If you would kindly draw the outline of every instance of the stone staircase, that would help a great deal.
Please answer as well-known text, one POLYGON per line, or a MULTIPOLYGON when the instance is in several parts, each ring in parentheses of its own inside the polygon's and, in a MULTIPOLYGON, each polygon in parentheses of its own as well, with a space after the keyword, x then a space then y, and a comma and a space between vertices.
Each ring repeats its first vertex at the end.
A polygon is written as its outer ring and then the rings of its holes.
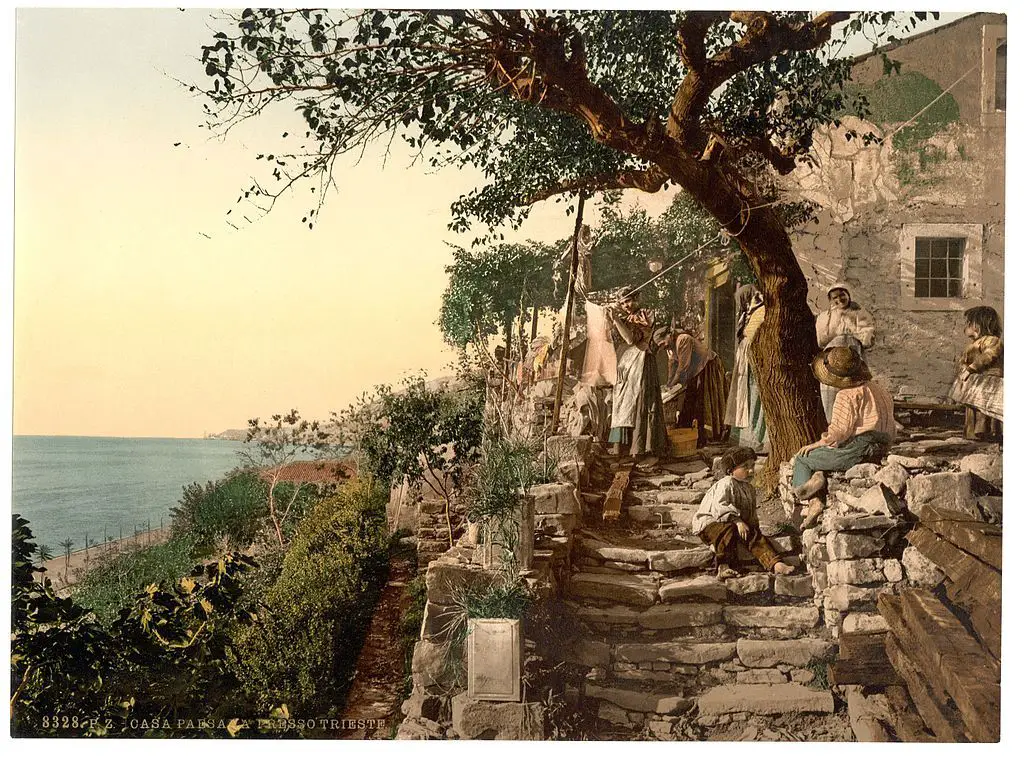
POLYGON ((742 577, 720 580, 713 571, 713 552, 690 532, 690 521, 698 502, 714 481, 706 459, 698 456, 634 472, 619 521, 601 522, 600 485, 610 474, 594 476, 595 486, 584 492, 584 525, 574 535, 570 573, 563 594, 573 634, 564 643, 562 659, 586 671, 580 695, 611 737, 631 736, 666 739, 709 738, 709 731, 759 715, 768 717, 834 713, 831 690, 818 686, 825 667, 817 662, 832 656, 836 649, 831 633, 824 627, 811 578, 799 561, 800 539, 795 532, 771 536, 781 525, 761 523, 785 561, 801 567, 794 574, 782 577, 763 571, 748 555, 742 577))

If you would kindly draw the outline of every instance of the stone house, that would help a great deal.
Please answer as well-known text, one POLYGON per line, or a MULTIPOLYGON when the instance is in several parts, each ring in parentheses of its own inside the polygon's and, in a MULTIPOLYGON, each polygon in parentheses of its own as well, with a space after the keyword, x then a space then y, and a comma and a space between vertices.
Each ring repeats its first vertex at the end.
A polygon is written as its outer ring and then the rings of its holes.
MULTIPOLYGON (((811 312, 818 313, 827 307, 826 289, 837 280, 849 282, 853 299, 875 316, 876 344, 866 355, 873 372, 899 399, 933 402, 943 399, 955 375, 954 360, 964 345, 962 311, 985 303, 1004 313, 1006 16, 978 12, 944 26, 896 42, 854 59, 851 86, 869 99, 872 122, 844 116, 840 126, 816 133, 809 160, 781 181, 785 199, 810 201, 817 207, 813 218, 792 233, 794 250, 808 281, 811 312), (878 135, 882 142, 869 145, 846 136, 850 130, 878 135)), ((708 335, 722 355, 730 354, 732 284, 723 265, 708 270, 708 335)))

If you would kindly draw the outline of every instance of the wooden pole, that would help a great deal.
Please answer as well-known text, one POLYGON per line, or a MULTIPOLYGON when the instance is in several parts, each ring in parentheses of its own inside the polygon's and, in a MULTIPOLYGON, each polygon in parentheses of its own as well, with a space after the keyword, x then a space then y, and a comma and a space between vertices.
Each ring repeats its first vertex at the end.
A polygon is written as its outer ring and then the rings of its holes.
POLYGON ((558 430, 564 380, 568 356, 570 332, 572 322, 574 306, 574 295, 579 256, 578 245, 579 236, 582 223, 585 200, 585 194, 580 193, 571 254, 566 313, 564 322, 558 376, 557 380, 551 433, 556 434, 558 430))

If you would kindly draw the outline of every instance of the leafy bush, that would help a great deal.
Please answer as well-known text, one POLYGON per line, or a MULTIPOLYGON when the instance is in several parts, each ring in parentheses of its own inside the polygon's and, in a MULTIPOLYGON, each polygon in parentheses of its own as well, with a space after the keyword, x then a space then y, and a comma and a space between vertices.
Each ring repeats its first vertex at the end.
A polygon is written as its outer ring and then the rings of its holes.
POLYGON ((285 555, 280 575, 261 601, 265 610, 255 626, 242 629, 236 642, 241 658, 239 676, 255 701, 266 707, 285 701, 294 712, 327 713, 332 705, 343 702, 360 648, 361 640, 387 573, 388 545, 385 508, 388 492, 369 483, 358 481, 345 485, 335 497, 316 503, 299 525, 285 555))
POLYGON ((229 544, 235 547, 246 547, 252 542, 259 527, 260 520, 265 514, 268 491, 268 486, 255 472, 238 472, 216 482, 207 482, 205 486, 194 483, 183 488, 183 494, 177 506, 171 509, 172 529, 175 536, 189 536, 198 551, 209 551, 223 537, 227 537, 229 544))
MULTIPOLYGON (((93 614, 70 598, 57 598, 48 579, 39 582, 34 579, 31 556, 35 549, 27 521, 15 514, 13 518, 11 676, 12 735, 19 736, 76 736, 127 733, 137 736, 173 736, 177 717, 190 718, 199 713, 212 722, 206 734, 236 733, 240 724, 232 719, 242 713, 237 680, 231 670, 227 628, 251 621, 251 615, 239 606, 240 576, 254 564, 243 556, 229 553, 216 562, 195 568, 191 575, 168 585, 151 584, 118 613, 117 619, 106 628, 97 623, 93 614), (142 732, 132 725, 133 719, 151 725, 142 732)), ((198 736, 191 730, 181 736, 198 736)))
POLYGON ((187 573, 194 565, 194 543, 189 536, 179 536, 166 542, 103 558, 99 564, 88 571, 82 579, 73 586, 72 593, 77 603, 93 611, 102 624, 108 624, 116 618, 120 610, 128 605, 138 592, 150 584, 173 580, 187 573))

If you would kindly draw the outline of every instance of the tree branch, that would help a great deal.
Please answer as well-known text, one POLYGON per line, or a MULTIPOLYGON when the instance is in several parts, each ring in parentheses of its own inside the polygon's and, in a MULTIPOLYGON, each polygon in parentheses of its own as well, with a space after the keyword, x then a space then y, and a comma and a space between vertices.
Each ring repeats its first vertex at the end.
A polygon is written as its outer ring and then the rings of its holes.
POLYGON ((668 175, 657 166, 652 166, 646 169, 606 173, 584 178, 567 180, 538 191, 526 197, 522 203, 524 207, 562 193, 583 191, 588 194, 615 189, 636 189, 649 193, 657 192, 669 179, 668 175))

